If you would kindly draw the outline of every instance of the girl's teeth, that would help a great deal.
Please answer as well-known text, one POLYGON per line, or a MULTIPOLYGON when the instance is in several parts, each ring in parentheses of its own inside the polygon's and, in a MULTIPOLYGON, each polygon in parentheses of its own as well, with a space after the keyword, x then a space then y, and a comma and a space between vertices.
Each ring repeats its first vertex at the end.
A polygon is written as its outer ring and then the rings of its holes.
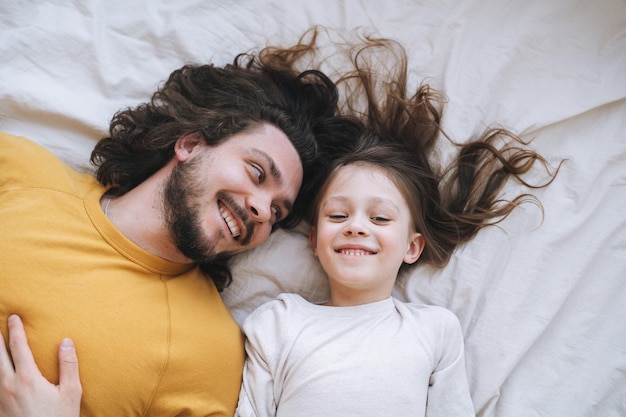
POLYGON ((352 256, 362 256, 367 255, 370 253, 363 250, 341 250, 341 253, 352 256))

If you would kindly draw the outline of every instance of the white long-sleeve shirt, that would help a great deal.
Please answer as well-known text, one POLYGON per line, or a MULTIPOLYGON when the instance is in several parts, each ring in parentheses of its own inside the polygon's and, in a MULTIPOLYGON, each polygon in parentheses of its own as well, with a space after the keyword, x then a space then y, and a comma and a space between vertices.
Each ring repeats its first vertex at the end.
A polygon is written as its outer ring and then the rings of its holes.
POLYGON ((246 319, 243 326, 247 338, 246 349, 248 355, 236 416, 272 416, 287 417, 372 416, 475 416, 465 371, 462 334, 458 320, 452 312, 440 307, 404 303, 392 298, 370 304, 346 307, 334 307, 311 304, 296 294, 282 294, 275 300, 261 306, 246 319))

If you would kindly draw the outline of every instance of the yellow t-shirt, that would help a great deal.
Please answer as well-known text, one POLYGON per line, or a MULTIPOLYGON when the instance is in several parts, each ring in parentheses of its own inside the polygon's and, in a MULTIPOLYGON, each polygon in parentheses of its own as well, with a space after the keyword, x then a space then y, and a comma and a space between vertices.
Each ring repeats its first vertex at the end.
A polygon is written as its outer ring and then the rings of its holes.
POLYGON ((99 201, 105 189, 92 176, 75 172, 48 151, 28 140, 0 133, 0 327, 6 340, 6 320, 9 314, 16 313, 22 317, 36 362, 49 381, 58 382, 57 347, 62 337, 71 337, 76 343, 84 392, 81 409, 81 416, 232 416, 237 402, 244 360, 243 339, 240 329, 223 303, 213 283, 195 267, 173 263, 153 255, 134 245, 109 222, 100 208, 99 201))

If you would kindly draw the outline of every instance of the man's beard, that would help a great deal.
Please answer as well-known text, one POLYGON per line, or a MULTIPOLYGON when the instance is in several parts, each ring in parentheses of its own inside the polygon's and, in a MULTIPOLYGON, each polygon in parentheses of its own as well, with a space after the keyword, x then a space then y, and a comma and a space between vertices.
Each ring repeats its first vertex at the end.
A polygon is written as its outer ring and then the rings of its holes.
POLYGON ((203 234, 199 210, 197 202, 200 201, 201 186, 196 179, 197 168, 199 164, 199 159, 192 159, 184 163, 176 164, 165 186, 163 207, 165 219, 172 240, 176 247, 183 255, 197 263, 210 263, 225 256, 216 256, 215 251, 215 245, 203 234))

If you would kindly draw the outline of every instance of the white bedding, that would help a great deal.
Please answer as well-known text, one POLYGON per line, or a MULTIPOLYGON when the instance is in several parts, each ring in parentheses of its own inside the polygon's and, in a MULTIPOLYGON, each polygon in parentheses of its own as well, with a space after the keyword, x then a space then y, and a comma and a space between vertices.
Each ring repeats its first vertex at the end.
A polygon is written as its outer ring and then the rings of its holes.
MULTIPOLYGON (((422 266, 398 280, 395 295, 401 299, 446 306, 459 316, 465 333, 467 372, 478 416, 519 417, 626 416, 626 3, 622 0, 462 0, 322 0, 233 0, 51 1, 1 0, 0 5, 0 129, 36 140, 82 171, 91 169, 87 159, 96 140, 105 134, 111 115, 119 109, 145 101, 170 72, 186 63, 229 63, 236 54, 271 43, 292 44, 304 30, 315 24, 346 29, 362 26, 402 42, 407 48, 415 81, 428 78, 433 86, 443 89, 450 100, 444 118, 444 129, 458 141, 497 124, 534 139, 533 146, 555 163, 568 159, 553 185, 536 193, 546 209, 542 223, 541 212, 531 205, 519 210, 497 228, 487 229, 454 255, 449 265, 439 272, 422 266)), ((309 250, 304 230, 274 233, 268 244, 233 261, 235 283, 223 295, 240 322, 256 306, 283 291, 298 292, 315 301, 326 294, 325 280, 309 250)), ((527 191, 512 184, 509 191, 527 191)))

